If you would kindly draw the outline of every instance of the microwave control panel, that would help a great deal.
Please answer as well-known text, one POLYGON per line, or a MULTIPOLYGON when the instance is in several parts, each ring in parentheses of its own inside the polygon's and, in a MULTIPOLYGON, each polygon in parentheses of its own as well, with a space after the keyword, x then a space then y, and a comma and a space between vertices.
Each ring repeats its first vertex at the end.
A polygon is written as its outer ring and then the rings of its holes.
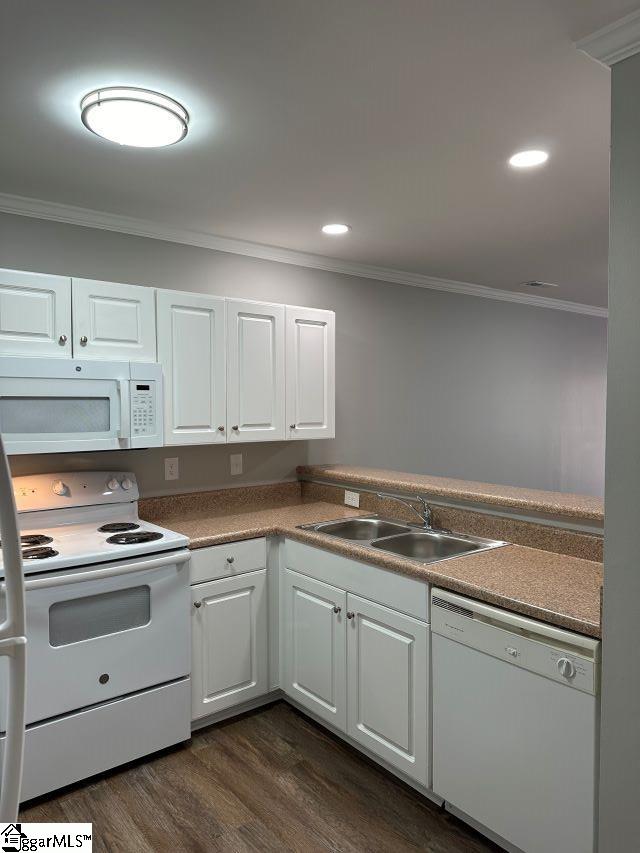
POLYGON ((157 426, 155 418, 156 413, 155 396, 155 382, 131 381, 131 433, 133 437, 155 435, 157 426))

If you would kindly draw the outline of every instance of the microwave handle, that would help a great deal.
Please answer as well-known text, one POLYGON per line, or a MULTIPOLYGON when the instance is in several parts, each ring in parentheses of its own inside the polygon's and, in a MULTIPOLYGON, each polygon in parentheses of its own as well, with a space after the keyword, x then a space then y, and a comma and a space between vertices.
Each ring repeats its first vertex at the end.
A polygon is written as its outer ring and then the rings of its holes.
POLYGON ((190 553, 187 551, 175 553, 149 560, 128 564, 123 567, 117 565, 108 568, 91 570, 74 574, 63 574, 51 577, 46 576, 25 581, 24 585, 27 592, 39 589, 49 589, 54 587, 127 575, 132 573, 174 565, 178 566, 190 560, 190 553))
POLYGON ((131 384, 129 380, 121 379, 118 382, 118 390, 120 401, 120 425, 119 438, 129 440, 131 436, 131 409, 130 392, 131 384))

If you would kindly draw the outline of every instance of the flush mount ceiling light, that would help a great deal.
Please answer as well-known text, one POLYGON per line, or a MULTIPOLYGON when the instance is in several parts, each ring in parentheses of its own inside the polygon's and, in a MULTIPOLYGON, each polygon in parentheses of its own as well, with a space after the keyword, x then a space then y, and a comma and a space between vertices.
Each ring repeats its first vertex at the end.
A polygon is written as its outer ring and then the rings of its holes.
POLYGON ((554 283, 537 280, 529 280, 529 281, 522 282, 523 287, 524 286, 535 288, 554 287, 558 287, 558 285, 554 283))
POLYGON ((341 223, 331 223, 322 226, 322 232, 328 235, 343 235, 351 231, 351 226, 341 223))
POLYGON ((547 161, 549 156, 547 152, 542 150, 525 150, 516 153, 509 158, 509 165, 518 169, 535 167, 541 165, 547 161))
POLYGON ((130 87, 106 87, 89 93, 81 101, 81 117, 85 126, 96 135, 121 145, 156 148, 175 144, 185 137, 188 129, 189 117, 187 110, 172 98, 153 91, 130 87))

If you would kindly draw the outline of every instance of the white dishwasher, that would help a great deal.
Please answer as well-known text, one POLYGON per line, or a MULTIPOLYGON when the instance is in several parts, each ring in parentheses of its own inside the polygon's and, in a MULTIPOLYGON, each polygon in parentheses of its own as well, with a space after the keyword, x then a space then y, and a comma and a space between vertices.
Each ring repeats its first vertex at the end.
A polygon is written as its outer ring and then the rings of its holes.
POLYGON ((465 816, 525 853, 593 853, 595 846, 599 664, 601 642, 434 588, 431 603, 433 706, 433 791, 443 797, 451 811, 465 816))

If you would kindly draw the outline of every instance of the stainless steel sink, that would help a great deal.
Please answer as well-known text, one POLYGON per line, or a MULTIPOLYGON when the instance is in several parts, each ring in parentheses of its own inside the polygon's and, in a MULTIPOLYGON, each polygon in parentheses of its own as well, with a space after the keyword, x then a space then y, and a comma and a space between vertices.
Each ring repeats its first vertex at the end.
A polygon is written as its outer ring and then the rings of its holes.
POLYGON ((326 535, 356 542, 366 548, 398 555, 422 564, 427 564, 503 546, 509 543, 436 529, 427 529, 410 523, 404 524, 375 516, 369 517, 357 517, 313 524, 301 525, 301 529, 311 530, 326 535))
POLYGON ((368 541, 397 534, 410 532, 411 527, 377 518, 353 518, 344 520, 321 523, 312 527, 317 531, 349 540, 368 541))
POLYGON ((371 546, 376 549, 383 550, 423 562, 431 562, 476 551, 482 550, 488 546, 481 543, 434 531, 435 532, 411 532, 371 542, 371 546))

